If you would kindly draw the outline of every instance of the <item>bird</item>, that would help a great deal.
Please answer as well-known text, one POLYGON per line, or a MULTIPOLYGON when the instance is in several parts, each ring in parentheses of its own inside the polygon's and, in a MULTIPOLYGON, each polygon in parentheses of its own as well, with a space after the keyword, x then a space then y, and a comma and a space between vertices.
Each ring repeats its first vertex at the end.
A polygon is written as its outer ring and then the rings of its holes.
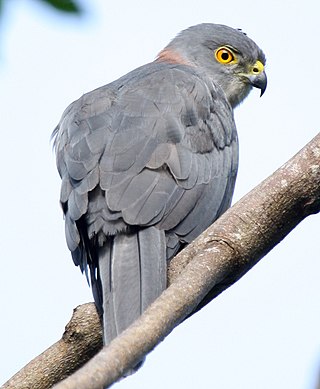
MULTIPOLYGON (((238 138, 234 118, 234 108, 240 104, 254 87, 260 89, 262 96, 267 86, 265 53, 243 31, 220 24, 202 23, 183 30, 159 53, 155 60, 134 70, 114 81, 85 94, 68 106, 53 134, 57 168, 62 180, 60 200, 65 220, 66 241, 74 262, 86 275, 91 286, 95 303, 102 322, 104 345, 108 344, 134 322, 161 293, 166 287, 166 275, 168 263, 176 254, 214 222, 231 204, 238 167, 238 138)), ((140 364, 132 368, 137 370, 140 364)))

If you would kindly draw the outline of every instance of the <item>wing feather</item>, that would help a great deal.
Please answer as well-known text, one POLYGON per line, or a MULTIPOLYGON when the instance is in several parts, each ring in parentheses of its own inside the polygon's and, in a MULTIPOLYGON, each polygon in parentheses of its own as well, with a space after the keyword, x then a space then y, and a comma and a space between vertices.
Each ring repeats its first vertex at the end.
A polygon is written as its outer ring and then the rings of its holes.
POLYGON ((59 125, 55 141, 58 168, 62 178, 61 200, 68 215, 66 225, 68 244, 74 251, 82 236, 77 230, 81 225, 77 223, 82 217, 86 218, 88 226, 87 235, 92 238, 102 233, 106 236, 125 230, 131 225, 148 226, 153 225, 167 232, 167 245, 174 251, 178 241, 188 242, 215 220, 230 204, 238 164, 237 139, 232 110, 221 90, 194 69, 188 66, 153 63, 131 73, 113 83, 86 94, 67 108, 59 125))

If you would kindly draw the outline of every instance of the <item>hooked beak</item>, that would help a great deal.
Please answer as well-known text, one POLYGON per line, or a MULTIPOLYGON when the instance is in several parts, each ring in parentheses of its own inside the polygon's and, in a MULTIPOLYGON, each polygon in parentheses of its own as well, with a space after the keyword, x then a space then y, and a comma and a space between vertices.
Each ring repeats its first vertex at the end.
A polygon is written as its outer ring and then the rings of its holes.
POLYGON ((252 75, 252 74, 248 77, 249 81, 252 86, 260 89, 261 91, 260 97, 263 95, 266 89, 267 85, 267 77, 265 71, 263 70, 262 72, 256 75, 252 75))

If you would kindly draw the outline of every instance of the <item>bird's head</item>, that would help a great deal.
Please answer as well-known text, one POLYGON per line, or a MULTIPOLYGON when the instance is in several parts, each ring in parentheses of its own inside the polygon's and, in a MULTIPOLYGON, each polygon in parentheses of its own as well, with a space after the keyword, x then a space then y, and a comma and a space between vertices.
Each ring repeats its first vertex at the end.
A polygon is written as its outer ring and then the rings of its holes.
POLYGON ((159 55, 158 60, 166 60, 178 63, 182 63, 196 67, 204 72, 213 82, 221 87, 232 107, 238 105, 248 94, 253 87, 258 87, 263 95, 267 85, 267 77, 264 69, 266 60, 263 52, 247 35, 240 30, 234 29, 227 26, 216 24, 204 23, 189 28, 183 31, 175 38, 170 43, 159 55))

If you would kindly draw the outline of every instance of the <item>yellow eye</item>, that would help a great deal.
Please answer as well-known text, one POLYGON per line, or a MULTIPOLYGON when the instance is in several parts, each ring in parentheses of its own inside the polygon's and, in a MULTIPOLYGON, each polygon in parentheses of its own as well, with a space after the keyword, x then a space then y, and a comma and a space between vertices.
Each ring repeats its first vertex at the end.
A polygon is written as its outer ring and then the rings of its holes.
POLYGON ((221 47, 215 51, 215 57, 217 60, 219 62, 223 64, 228 64, 236 59, 233 53, 229 48, 225 47, 221 47))

